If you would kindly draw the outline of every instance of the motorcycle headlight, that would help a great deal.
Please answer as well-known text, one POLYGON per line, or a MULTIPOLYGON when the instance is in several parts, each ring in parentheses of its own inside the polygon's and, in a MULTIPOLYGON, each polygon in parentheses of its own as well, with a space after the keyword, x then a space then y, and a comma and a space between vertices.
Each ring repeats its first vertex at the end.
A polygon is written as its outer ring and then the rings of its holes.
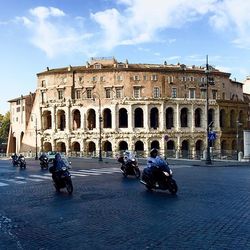
POLYGON ((68 169, 66 167, 62 167, 62 170, 65 171, 68 169))

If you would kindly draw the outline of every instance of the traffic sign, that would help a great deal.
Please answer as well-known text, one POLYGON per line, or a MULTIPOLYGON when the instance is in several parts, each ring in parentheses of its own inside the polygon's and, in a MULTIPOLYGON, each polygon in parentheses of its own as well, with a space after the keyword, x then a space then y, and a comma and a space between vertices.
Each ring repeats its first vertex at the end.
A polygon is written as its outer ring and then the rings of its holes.
POLYGON ((217 136, 215 131, 210 131, 208 137, 209 140, 212 141, 216 140, 216 138, 217 136))

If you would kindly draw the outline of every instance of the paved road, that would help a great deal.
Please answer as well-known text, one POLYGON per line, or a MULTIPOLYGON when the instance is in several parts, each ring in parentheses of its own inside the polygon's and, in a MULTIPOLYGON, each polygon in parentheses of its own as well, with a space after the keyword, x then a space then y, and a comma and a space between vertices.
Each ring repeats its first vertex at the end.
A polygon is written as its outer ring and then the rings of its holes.
POLYGON ((224 165, 202 166, 188 162, 172 163, 175 178, 180 187, 177 195, 173 196, 166 192, 157 191, 149 192, 133 177, 123 178, 119 170, 119 165, 113 161, 106 161, 102 163, 92 160, 86 160, 72 159, 72 169, 74 192, 72 196, 63 191, 59 194, 54 190, 47 171, 40 171, 37 161, 29 161, 26 171, 11 167, 8 161, 0 161, 0 182, 8 185, 0 185, 0 249, 126 249, 250 249, 250 169, 247 165, 224 167, 224 165))

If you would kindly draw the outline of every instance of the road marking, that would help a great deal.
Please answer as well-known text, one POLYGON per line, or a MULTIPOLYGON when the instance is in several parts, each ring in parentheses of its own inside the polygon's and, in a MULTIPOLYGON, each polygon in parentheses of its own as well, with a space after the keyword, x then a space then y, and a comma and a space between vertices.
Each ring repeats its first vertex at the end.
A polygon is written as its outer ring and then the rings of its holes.
POLYGON ((40 175, 28 175, 31 177, 39 178, 43 179, 47 179, 51 180, 52 178, 48 176, 40 175))
POLYGON ((15 178, 23 180, 28 180, 36 182, 40 182, 45 180, 40 179, 25 177, 15 177, 15 178))
POLYGON ((0 186, 8 186, 9 184, 4 183, 0 182, 0 186))

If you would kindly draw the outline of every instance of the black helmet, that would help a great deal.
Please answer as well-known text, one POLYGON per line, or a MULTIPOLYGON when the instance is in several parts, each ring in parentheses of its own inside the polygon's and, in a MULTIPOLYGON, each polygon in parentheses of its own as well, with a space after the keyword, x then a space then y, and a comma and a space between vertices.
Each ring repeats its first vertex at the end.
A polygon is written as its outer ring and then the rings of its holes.
POLYGON ((154 148, 152 150, 151 148, 150 155, 152 157, 156 157, 158 153, 158 149, 154 148))

